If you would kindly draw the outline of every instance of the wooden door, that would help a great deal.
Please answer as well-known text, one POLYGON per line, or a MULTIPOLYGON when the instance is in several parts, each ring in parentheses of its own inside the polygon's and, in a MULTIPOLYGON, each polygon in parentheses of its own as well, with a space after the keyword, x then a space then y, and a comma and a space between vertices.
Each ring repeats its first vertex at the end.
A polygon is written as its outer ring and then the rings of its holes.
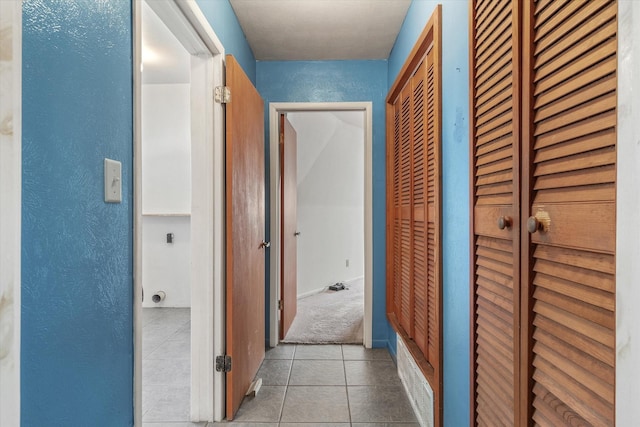
POLYGON ((525 99, 523 161, 529 172, 524 178, 522 203, 523 263, 529 264, 522 279, 529 318, 522 321, 528 328, 525 339, 531 339, 529 374, 532 418, 539 425, 574 425, 611 426, 615 424, 615 263, 617 79, 617 6, 615 1, 600 0, 591 2, 563 1, 527 3, 525 10, 525 25, 531 29, 524 42, 527 87, 525 99))
POLYGON ((615 263, 617 6, 615 0, 592 1, 512 1, 476 0, 472 6, 472 100, 474 233, 473 238, 473 425, 615 426, 615 263), (488 81, 497 86, 489 89, 488 81))
POLYGON ((264 357, 265 347, 265 317, 264 313, 265 283, 265 253, 266 245, 264 241, 265 225, 264 123, 263 100, 232 55, 226 55, 226 84, 231 92, 231 102, 226 104, 226 312, 226 350, 231 359, 231 369, 226 375, 226 413, 228 421, 233 418, 264 357))
POLYGON ((281 176, 281 283, 280 297, 282 302, 280 325, 280 339, 284 339, 297 313, 297 188, 297 136, 295 130, 284 114, 280 117, 280 154, 281 176))
POLYGON ((472 141, 471 174, 473 194, 472 274, 473 278, 472 311, 473 354, 472 363, 472 415, 474 425, 499 426, 517 426, 519 409, 515 403, 520 401, 518 374, 520 360, 519 331, 520 304, 519 283, 520 270, 519 235, 519 97, 519 23, 518 0, 478 0, 472 2, 471 59, 473 70, 471 82, 472 98, 472 141))

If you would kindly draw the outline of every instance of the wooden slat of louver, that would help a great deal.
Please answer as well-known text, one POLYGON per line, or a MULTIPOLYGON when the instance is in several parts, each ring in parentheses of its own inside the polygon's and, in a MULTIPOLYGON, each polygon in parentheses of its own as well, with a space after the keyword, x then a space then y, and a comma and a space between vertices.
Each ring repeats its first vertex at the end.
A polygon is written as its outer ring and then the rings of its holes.
MULTIPOLYGON (((533 46, 534 52, 536 56, 541 54, 543 50, 549 48, 557 43, 563 43, 562 40, 568 36, 575 40, 576 35, 570 34, 579 27, 581 31, 575 33, 579 35, 583 31, 587 30, 590 27, 583 25, 588 21, 597 20, 599 11, 606 7, 606 2, 602 1, 591 1, 582 0, 578 1, 572 1, 565 3, 559 12, 545 19, 544 15, 542 20, 540 14, 536 15, 537 20, 534 22, 541 22, 542 24, 537 26, 535 34, 535 46, 533 46)), ((536 4, 536 9, 540 6, 536 4)))
POLYGON ((523 162, 530 162, 530 201, 526 206, 529 215, 550 215, 550 226, 531 235, 529 248, 531 256, 529 301, 531 328, 531 417, 539 425, 575 425, 608 426, 615 424, 615 244, 616 91, 617 6, 614 0, 573 1, 546 7, 543 12, 540 4, 532 4, 529 16, 535 28, 530 44, 525 43, 525 58, 531 59, 527 73, 531 86, 530 108, 525 108, 525 121, 530 124, 530 137, 523 162), (596 215, 598 220, 587 218, 596 215))
POLYGON ((515 425, 517 418, 517 393, 516 368, 519 356, 516 336, 518 313, 518 293, 514 286, 518 272, 518 238, 512 227, 500 231, 497 226, 498 217, 502 215, 516 222, 518 214, 513 208, 518 199, 518 141, 517 124, 518 120, 517 91, 518 63, 516 58, 518 21, 517 1, 498 2, 489 0, 473 1, 472 14, 477 10, 498 10, 498 13, 472 16, 473 33, 471 37, 473 69, 472 86, 472 156, 473 220, 474 224, 473 243, 473 342, 474 348, 472 368, 473 382, 473 420, 474 425, 503 426, 515 425), (492 15, 492 21, 486 21, 492 15))

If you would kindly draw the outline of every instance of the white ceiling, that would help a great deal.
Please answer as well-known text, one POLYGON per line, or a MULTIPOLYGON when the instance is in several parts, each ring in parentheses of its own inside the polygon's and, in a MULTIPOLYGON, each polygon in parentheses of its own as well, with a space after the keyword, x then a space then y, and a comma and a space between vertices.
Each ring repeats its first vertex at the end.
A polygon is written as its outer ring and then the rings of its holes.
POLYGON ((232 6, 254 54, 256 60, 338 60, 361 59, 387 59, 408 10, 411 0, 230 0, 232 6))
MULTIPOLYGON (((257 60, 333 60, 356 59, 387 59, 410 4, 411 0, 230 0, 257 60)), ((190 55, 148 4, 146 0, 142 2, 142 36, 143 84, 155 84, 190 83, 190 55)))

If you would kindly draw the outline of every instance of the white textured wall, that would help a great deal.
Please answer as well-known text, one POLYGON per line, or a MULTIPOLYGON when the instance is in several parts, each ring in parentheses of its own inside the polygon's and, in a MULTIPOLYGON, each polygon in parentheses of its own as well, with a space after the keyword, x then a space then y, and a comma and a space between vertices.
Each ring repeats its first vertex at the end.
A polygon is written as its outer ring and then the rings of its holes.
POLYGON ((20 317, 21 291, 20 287, 21 207, 21 114, 22 26, 20 2, 0 1, 0 100, 0 179, 0 426, 20 426, 20 317))
POLYGON ((143 247, 142 268, 144 296, 143 307, 191 307, 190 276, 190 217, 176 217, 144 216, 142 230, 143 238, 143 247), (166 299, 158 304, 152 302, 151 297, 158 289, 166 292, 166 299), (166 233, 174 233, 174 243, 166 243, 166 233))
POLYGON ((298 294, 302 295, 337 282, 364 276, 364 120, 362 112, 337 113, 310 112, 306 113, 290 113, 288 117, 298 134, 298 203, 297 208, 299 237, 297 243, 297 266, 298 294), (348 258, 350 267, 345 266, 348 258), (342 117, 347 121, 337 118, 342 117))
POLYGON ((145 296, 143 307, 191 307, 190 278, 190 252, 191 168, 190 84, 147 84, 142 86, 142 208, 143 212, 142 231, 142 279, 145 296), (157 305, 150 298, 158 289, 166 292, 166 299, 157 305), (166 243, 166 233, 174 233, 174 244, 166 243))
POLYGON ((190 84, 148 84, 142 86, 142 183, 143 213, 190 213, 191 205, 191 144, 190 121, 190 84))
POLYGON ((626 0, 619 2, 618 99, 618 143, 617 188, 617 252, 616 311, 617 318, 616 341, 616 424, 620 426, 637 425, 640 418, 640 408, 637 390, 640 383, 640 287, 640 187, 640 97, 640 2, 626 0))

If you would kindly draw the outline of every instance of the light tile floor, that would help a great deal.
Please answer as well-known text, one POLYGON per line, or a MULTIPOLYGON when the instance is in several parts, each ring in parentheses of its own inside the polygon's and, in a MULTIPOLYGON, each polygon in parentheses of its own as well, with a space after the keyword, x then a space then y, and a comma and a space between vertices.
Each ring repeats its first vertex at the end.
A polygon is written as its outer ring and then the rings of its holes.
POLYGON ((264 383, 256 397, 245 398, 233 422, 225 424, 243 427, 305 427, 328 426, 379 427, 388 426, 412 427, 418 425, 408 399, 398 377, 395 365, 386 349, 368 349, 355 345, 284 345, 267 351, 264 361, 257 375, 264 383))
POLYGON ((142 398, 143 426, 162 427, 182 426, 181 422, 189 422, 190 398, 190 308, 143 308, 142 365, 142 398))
POLYGON ((233 422, 213 423, 189 423, 189 348, 190 338, 189 309, 143 309, 143 427, 227 426, 246 427, 312 427, 327 426, 380 427, 414 427, 418 425, 408 399, 397 375, 396 367, 386 349, 368 349, 355 345, 281 345, 268 351, 257 375, 264 382, 257 396, 245 398, 233 422))

